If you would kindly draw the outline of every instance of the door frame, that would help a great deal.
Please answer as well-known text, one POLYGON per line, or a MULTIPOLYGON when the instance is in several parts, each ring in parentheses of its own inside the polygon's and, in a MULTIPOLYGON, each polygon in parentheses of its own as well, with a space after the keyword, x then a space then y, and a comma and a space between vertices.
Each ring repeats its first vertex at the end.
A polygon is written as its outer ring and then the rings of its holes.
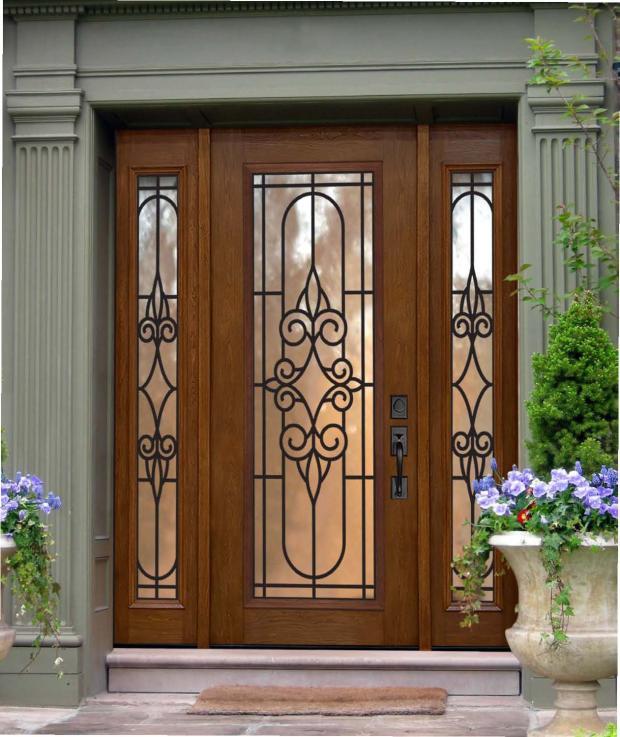
MULTIPOLYGON (((200 286, 193 300, 197 336, 192 366, 198 377, 196 399, 197 417, 210 417, 208 422, 196 422, 196 465, 200 488, 197 501, 195 557, 197 590, 199 594, 198 614, 195 619, 195 637, 185 644, 195 644, 199 647, 209 647, 211 611, 210 528, 210 487, 211 467, 210 458, 211 428, 210 407, 211 381, 211 292, 211 231, 210 202, 212 173, 210 157, 211 135, 209 128, 190 131, 177 131, 178 135, 195 136, 198 155, 196 184, 197 210, 197 255, 195 264, 200 286)), ((430 388, 429 365, 426 370, 418 371, 416 382, 418 413, 416 432, 416 458, 418 482, 417 497, 417 555, 419 650, 432 650, 431 533, 430 452, 430 388)), ((429 273, 431 241, 431 139, 433 126, 417 125, 417 168, 416 206, 417 274, 429 273)), ((419 278, 416 293, 416 349, 419 359, 430 363, 431 312, 429 279, 419 278)), ((116 432, 115 493, 115 591, 120 566, 127 556, 119 542, 118 529, 123 527, 122 510, 119 504, 119 485, 127 483, 126 474, 119 460, 119 441, 128 436, 116 432)), ((144 137, 174 134, 167 131, 128 131, 127 136, 144 137)), ((471 129, 486 130, 493 128, 495 124, 466 125, 471 129)), ((115 641, 119 640, 118 614, 115 596, 115 641)), ((119 172, 119 204, 127 185, 122 186, 119 172)), ((117 281, 117 318, 121 308, 117 281)), ((116 252, 123 227, 119 223, 116 252)), ((117 392, 117 414, 122 401, 117 392)), ((516 182, 517 169, 511 173, 516 182)), ((117 362, 117 376, 121 369, 117 362)))

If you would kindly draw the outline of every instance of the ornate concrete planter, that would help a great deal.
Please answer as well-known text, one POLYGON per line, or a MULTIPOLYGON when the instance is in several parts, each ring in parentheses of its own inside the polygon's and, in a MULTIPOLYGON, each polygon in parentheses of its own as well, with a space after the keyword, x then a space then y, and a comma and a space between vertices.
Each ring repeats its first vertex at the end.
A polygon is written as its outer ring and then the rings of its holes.
MULTIPOLYGON (((0 661, 7 657, 15 639, 15 629, 8 627, 5 623, 0 609, 0 661)), ((16 548, 15 543, 12 536, 2 534, 0 537, 0 547, 1 571, 3 578, 7 573, 7 568, 6 561, 8 556, 15 552, 16 548)))
POLYGON ((527 737, 572 737, 579 728, 599 732, 604 725, 597 713, 596 694, 599 687, 598 679, 614 676, 617 671, 617 543, 606 541, 586 542, 578 549, 566 555, 563 561, 563 578, 571 588, 571 602, 575 613, 568 623, 568 642, 553 651, 541 638, 541 633, 550 631, 548 613, 550 597, 545 582, 545 573, 539 554, 540 538, 525 532, 510 532, 493 536, 489 542, 503 553, 517 578, 519 593, 519 608, 517 622, 505 632, 510 648, 522 664, 541 676, 554 679, 556 714, 547 726, 529 732, 527 737))

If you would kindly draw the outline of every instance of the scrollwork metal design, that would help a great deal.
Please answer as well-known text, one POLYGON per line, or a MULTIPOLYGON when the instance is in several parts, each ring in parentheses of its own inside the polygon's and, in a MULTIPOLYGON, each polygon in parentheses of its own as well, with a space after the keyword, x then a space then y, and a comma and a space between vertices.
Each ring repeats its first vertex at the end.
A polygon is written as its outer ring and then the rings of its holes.
POLYGON ((254 175, 255 211, 263 231, 255 245, 255 305, 260 313, 258 340, 261 367, 254 369, 259 417, 254 428, 260 439, 255 462, 256 501, 261 512, 255 527, 255 549, 260 550, 255 579, 255 595, 265 598, 287 596, 310 598, 374 598, 374 561, 365 551, 373 520, 367 518, 367 496, 375 486, 366 456, 366 405, 374 387, 364 370, 365 340, 372 340, 372 325, 365 316, 373 296, 372 280, 363 275, 373 232, 365 220, 365 190, 372 192, 372 175, 358 173, 323 175, 318 185, 316 174, 254 175), (359 580, 331 579, 348 558, 349 571, 355 556, 359 580), (360 237, 347 235, 347 219, 341 205, 343 198, 349 203, 349 218, 354 211, 360 237), (332 508, 337 516, 327 540, 320 522, 326 508, 332 508), (270 215, 266 200, 268 191, 279 193, 268 197, 280 220, 271 223, 271 235, 267 234, 266 221, 270 215), (350 532, 352 509, 359 509, 361 530, 350 532), (350 458, 351 428, 355 431, 356 471, 350 458), (355 335, 351 339, 348 308, 356 316, 355 335), (351 551, 350 536, 362 539, 360 550, 351 551), (354 268, 357 275, 354 287, 346 284, 354 268), (322 221, 322 235, 317 236, 316 220, 322 221), (271 348, 267 362, 266 334, 271 348), (274 545, 276 535, 280 537, 279 551, 274 545), (356 420, 348 419, 354 408, 356 420), (271 418, 268 432, 265 417, 271 418), (323 250, 317 255, 317 241, 323 250), (293 234, 287 241, 288 226, 293 234))
MULTIPOLYGON (((460 360, 461 368, 454 374, 456 364, 453 357, 452 391, 453 395, 451 449, 456 468, 452 474, 453 493, 459 493, 459 484, 464 484, 468 498, 469 519, 474 520, 476 513, 473 481, 488 472, 490 460, 494 451, 493 426, 481 420, 481 406, 492 400, 493 378, 482 365, 480 354, 483 344, 487 353, 492 350, 494 323, 492 311, 494 289, 480 287, 480 276, 477 272, 476 240, 482 224, 476 221, 476 212, 486 211, 493 222, 493 182, 491 173, 472 172, 452 174, 453 251, 460 247, 467 250, 463 244, 458 245, 454 235, 456 206, 464 199, 468 200, 469 212, 469 223, 463 224, 468 235, 468 253, 453 254, 453 287, 452 291, 453 311, 451 322, 452 354, 458 349, 466 356, 460 360), (458 263, 468 262, 468 270, 461 288, 457 288, 465 275, 457 273, 458 263), (466 417, 460 416, 457 430, 454 426, 456 401, 466 417), (481 204, 477 210, 475 206, 476 198, 481 204)), ((493 591, 492 579, 484 587, 490 595, 493 591)), ((490 264, 485 264, 487 282, 492 268, 490 264)), ((487 577, 492 573, 492 560, 487 571, 487 577)), ((453 524, 462 524, 464 520, 455 519, 453 524)))
POLYGON ((139 279, 142 283, 152 270, 152 283, 149 291, 138 294, 139 313, 138 330, 138 395, 139 399, 137 452, 139 469, 138 476, 139 488, 150 490, 150 501, 142 494, 139 501, 138 534, 138 597, 152 599, 176 597, 176 554, 169 563, 170 554, 162 555, 162 528, 174 536, 176 547, 176 519, 162 519, 161 504, 165 494, 176 494, 176 466, 178 451, 176 412, 177 378, 171 375, 171 361, 176 363, 176 346, 178 335, 178 324, 173 307, 177 300, 177 295, 166 290, 161 268, 162 251, 161 224, 161 207, 164 202, 170 206, 176 219, 177 206, 172 197, 177 187, 162 189, 161 184, 162 177, 139 177, 138 188, 139 198, 138 219, 154 242, 154 254, 149 254, 144 264, 138 263, 138 269, 143 271, 139 279), (171 411, 176 417, 172 427, 163 420, 171 411), (149 211, 145 210, 148 204, 154 205, 149 211), (146 508, 145 504, 152 504, 151 510, 146 508), (164 350, 164 346, 170 346, 172 350, 164 350))

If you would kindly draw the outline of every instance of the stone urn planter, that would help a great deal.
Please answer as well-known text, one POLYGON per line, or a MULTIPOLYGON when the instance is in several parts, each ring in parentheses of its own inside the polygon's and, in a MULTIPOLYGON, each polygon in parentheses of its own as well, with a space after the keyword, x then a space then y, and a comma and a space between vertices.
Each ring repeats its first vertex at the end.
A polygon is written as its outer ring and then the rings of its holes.
MULTIPOLYGON (((1 601, 0 603, 0 660, 6 658, 14 642, 16 633, 14 629, 9 627, 5 624, 1 609, 1 601)), ((6 563, 8 556, 15 552, 16 546, 12 536, 4 534, 0 534, 0 549, 1 573, 4 578, 7 574, 7 565, 6 563)))
POLYGON ((518 617, 514 625, 505 632, 508 644, 520 662, 538 675, 554 679, 556 714, 546 726, 528 732, 528 737, 573 737, 578 729, 597 732, 602 731, 604 723, 597 714, 598 679, 614 676, 617 672, 617 543, 603 540, 585 541, 580 548, 563 556, 562 578, 571 588, 571 603, 575 612, 568 622, 568 642, 553 650, 541 637, 541 633, 551 631, 548 617, 550 593, 545 584, 546 575, 540 557, 540 538, 526 532, 509 532, 491 536, 490 543, 502 552, 516 576, 519 593, 518 617))

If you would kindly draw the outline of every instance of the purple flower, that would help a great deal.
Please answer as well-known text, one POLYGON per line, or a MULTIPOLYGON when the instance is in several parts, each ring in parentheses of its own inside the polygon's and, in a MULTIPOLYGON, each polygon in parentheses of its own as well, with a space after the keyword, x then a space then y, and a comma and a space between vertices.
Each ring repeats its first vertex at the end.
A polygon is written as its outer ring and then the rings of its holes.
POLYGON ((499 498, 499 493, 497 489, 487 490, 486 489, 480 491, 476 496, 476 501, 480 508, 484 510, 489 508, 496 503, 499 498))
POLYGON ((20 522, 21 521, 23 521, 27 515, 27 510, 25 509, 21 509, 18 514, 20 522))
POLYGON ((588 483, 586 479, 578 472, 576 470, 568 472, 568 479, 569 483, 575 486, 580 486, 588 483))
POLYGON ((492 510, 496 515, 500 516, 504 516, 510 513, 510 506, 506 503, 502 503, 498 502, 493 504, 492 510))
POLYGON ((498 465, 496 460, 493 456, 490 461, 490 466, 491 470, 493 473, 497 473, 498 469, 498 465))
POLYGON ((575 470, 579 475, 583 475, 583 469, 581 464, 580 461, 576 461, 575 466, 575 470))
POLYGON ((51 511, 51 506, 45 501, 40 504, 39 509, 47 515, 49 515, 51 511))
POLYGON ((525 491, 526 487, 522 480, 515 479, 507 480, 503 483, 502 488, 502 492, 507 495, 515 497, 518 496, 525 491))
POLYGON ((27 476, 22 476, 18 483, 18 487, 21 492, 27 492, 31 490, 32 486, 31 479, 27 476))
POLYGON ((496 489, 495 481, 492 476, 488 475, 479 481, 479 486, 480 490, 487 490, 496 489))
POLYGON ((536 498, 540 498, 546 496, 548 492, 548 484, 545 482, 537 478, 532 480, 531 486, 533 493, 536 498))
POLYGON ((583 500, 587 498, 590 494, 596 494, 597 489, 591 486, 587 485, 583 485, 575 488, 572 492, 572 496, 578 499, 583 500))
POLYGON ((607 506, 608 507, 607 511, 614 519, 618 520, 618 506, 617 501, 607 506))
POLYGON ((605 486, 598 486, 597 491, 598 495, 602 498, 606 498, 613 495, 613 489, 605 486))
POLYGON ((600 474, 601 479, 603 484, 607 486, 612 488, 617 485, 618 481, 618 472, 614 469, 608 469, 604 466, 602 466, 600 474))
POLYGON ((562 468, 563 469, 555 469, 551 471, 551 479, 550 486, 554 492, 558 492, 563 491, 568 487, 569 483, 569 479, 566 470, 562 468))
POLYGON ((61 497, 57 496, 50 492, 46 500, 49 505, 52 509, 58 509, 62 506, 61 497))

